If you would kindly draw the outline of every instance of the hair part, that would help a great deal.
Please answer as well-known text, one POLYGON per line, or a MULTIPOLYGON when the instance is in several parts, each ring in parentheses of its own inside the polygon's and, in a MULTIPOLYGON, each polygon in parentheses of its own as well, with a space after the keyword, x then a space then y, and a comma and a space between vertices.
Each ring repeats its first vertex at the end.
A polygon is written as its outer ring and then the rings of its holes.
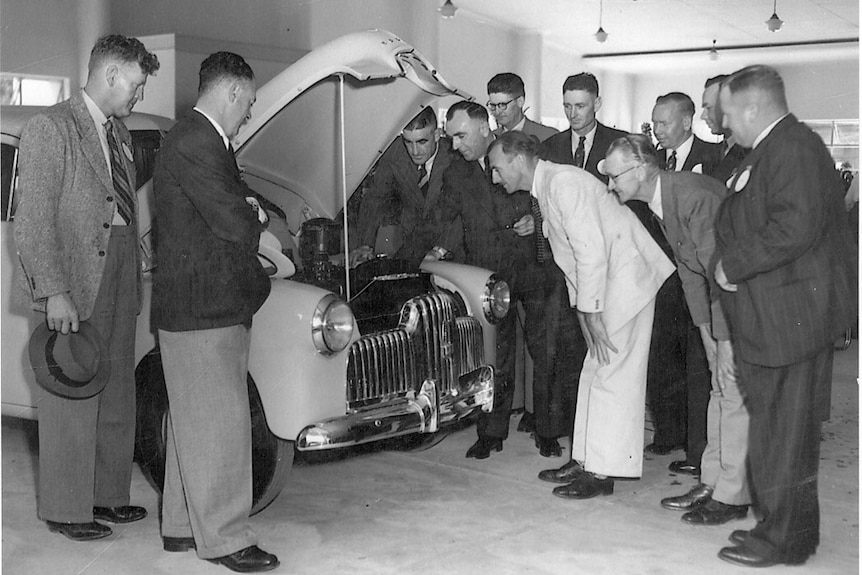
POLYGON ((730 76, 726 74, 721 74, 710 78, 706 80, 704 87, 705 89, 710 87, 716 84, 721 84, 730 76))
POLYGON ((758 91, 768 95, 770 100, 777 106, 783 110, 787 111, 787 106, 784 82, 781 76, 774 68, 764 65, 752 65, 741 69, 733 73, 724 83, 732 94, 745 91, 758 91))
POLYGON ((242 57, 234 53, 221 51, 211 54, 202 63, 200 69, 198 95, 203 94, 209 91, 217 84, 223 80, 236 81, 246 81, 253 82, 255 78, 253 71, 242 57))
POLYGON ((489 147, 488 154, 496 148, 500 148, 505 155, 510 158, 515 155, 521 154, 530 160, 536 159, 539 153, 540 141, 535 135, 528 135, 520 131, 508 131, 495 139, 489 147))
POLYGON ((606 153, 606 157, 618 150, 628 154, 634 159, 645 165, 658 168, 658 160, 656 150, 648 136, 641 134, 630 134, 621 137, 613 141, 609 146, 606 153))
POLYGON ((436 129, 438 126, 436 113, 434 111, 430 106, 426 106, 419 114, 409 121, 407 125, 404 128, 405 131, 411 131, 423 129, 432 126, 436 129))
POLYGON ((582 90, 592 94, 594 98, 599 98, 599 85, 597 79, 593 74, 587 72, 583 72, 578 74, 567 77, 563 84, 562 89, 563 94, 568 91, 582 90))
POLYGON ((525 96, 525 87, 521 77, 513 73, 506 73, 496 74, 487 84, 487 94, 497 93, 508 94, 516 98, 525 96))
POLYGON ((695 113, 695 105, 691 98, 686 94, 679 92, 673 92, 660 96, 656 100, 656 105, 659 105, 671 103, 675 104, 685 116, 693 117, 695 113))
POLYGON ((489 116, 486 108, 474 102, 467 100, 461 100, 450 107, 447 112, 446 117, 447 122, 452 120, 456 112, 460 111, 464 111, 471 119, 489 122, 489 116))
POLYGON ((106 62, 117 61, 127 64, 134 63, 138 64, 143 73, 147 75, 154 75, 160 66, 157 56, 153 53, 149 52, 141 41, 136 38, 119 35, 105 35, 98 39, 91 51, 88 66, 88 73, 92 73, 106 62))

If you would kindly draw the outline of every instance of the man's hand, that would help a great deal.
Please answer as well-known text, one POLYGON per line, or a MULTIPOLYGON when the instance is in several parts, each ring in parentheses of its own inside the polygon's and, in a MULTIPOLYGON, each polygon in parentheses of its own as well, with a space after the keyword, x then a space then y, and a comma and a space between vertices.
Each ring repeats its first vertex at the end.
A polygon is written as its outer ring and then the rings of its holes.
POLYGON ((360 264, 370 260, 374 258, 374 252, 372 247, 364 245, 351 251, 349 255, 349 267, 353 268, 360 264))
POLYGON ((46 305, 46 320, 48 328, 53 331, 59 331, 65 335, 71 331, 76 333, 79 329, 79 322, 78 313, 75 305, 68 293, 62 293, 53 295, 48 297, 46 305))
POLYGON ((513 228, 515 232, 518 236, 527 236, 535 233, 535 223, 532 215, 529 214, 524 216, 514 223, 513 228))
POLYGON ((737 377, 737 370, 735 364, 733 350, 730 340, 721 340, 717 342, 717 379, 719 390, 723 393, 727 385, 736 381, 737 377))
POLYGON ((591 357, 596 357, 602 366, 607 365, 610 361, 610 352, 618 353, 618 351, 610 340, 604 325, 601 312, 589 313, 578 311, 577 314, 582 331, 588 346, 591 357))
POLYGON ((698 325, 700 334, 706 354, 709 368, 712 374, 715 375, 716 371, 716 341, 712 336, 711 330, 709 324, 698 325))
POLYGON ((731 292, 737 292, 738 286, 729 282, 723 269, 723 264, 722 260, 719 260, 715 268, 714 277, 716 281, 719 286, 726 291, 731 292))

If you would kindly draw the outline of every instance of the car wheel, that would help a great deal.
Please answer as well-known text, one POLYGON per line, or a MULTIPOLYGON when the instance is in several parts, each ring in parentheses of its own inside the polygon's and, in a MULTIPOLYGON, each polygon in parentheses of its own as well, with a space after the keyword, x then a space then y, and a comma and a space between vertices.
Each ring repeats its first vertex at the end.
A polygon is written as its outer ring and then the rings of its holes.
MULTIPOLYGON (((168 401, 160 355, 154 350, 143 358, 136 370, 136 400, 137 404, 135 450, 135 458, 147 478, 161 494, 164 488, 166 423, 167 419, 168 401)), ((259 512, 272 502, 286 484, 294 458, 294 442, 283 440, 272 434, 267 425, 261 400, 254 382, 249 373, 248 380, 250 411, 252 427, 253 497, 252 515, 259 512)))

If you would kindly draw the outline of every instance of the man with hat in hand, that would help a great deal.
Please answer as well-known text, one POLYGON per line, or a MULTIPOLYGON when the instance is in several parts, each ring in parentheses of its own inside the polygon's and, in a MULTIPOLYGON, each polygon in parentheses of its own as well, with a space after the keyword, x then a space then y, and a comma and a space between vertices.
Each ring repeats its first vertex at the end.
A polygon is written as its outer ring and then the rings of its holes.
POLYGON ((129 505, 135 421, 134 343, 136 316, 142 304, 135 192, 135 173, 130 134, 120 119, 129 116, 136 102, 142 98, 147 78, 159 69, 158 59, 137 39, 111 35, 99 38, 90 55, 86 86, 67 100, 33 117, 26 126, 20 144, 19 177, 20 201, 15 220, 15 236, 21 268, 22 291, 34 309, 45 314, 47 328, 64 335, 77 332, 85 320, 98 332, 104 345, 99 354, 111 376, 101 392, 91 397, 74 399, 46 392, 38 401, 39 425, 39 483, 38 514, 52 530, 75 540, 91 540, 111 535, 111 529, 93 519, 124 524, 145 518, 146 509, 129 505))

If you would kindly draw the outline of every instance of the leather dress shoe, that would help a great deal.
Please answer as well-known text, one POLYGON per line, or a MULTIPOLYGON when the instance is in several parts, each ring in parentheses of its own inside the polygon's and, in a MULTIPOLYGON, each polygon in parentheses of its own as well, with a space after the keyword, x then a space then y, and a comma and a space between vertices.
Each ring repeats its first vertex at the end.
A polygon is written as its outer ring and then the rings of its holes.
POLYGON ((729 540, 736 545, 743 545, 748 535, 748 530, 735 530, 729 535, 729 540))
POLYGON ((517 431, 521 432, 532 433, 535 431, 535 417, 533 413, 525 411, 520 420, 517 427, 517 431))
POLYGON ((185 552, 191 549, 196 549, 196 544, 193 537, 163 537, 163 547, 166 552, 185 552))
POLYGON ((720 550, 718 554, 719 558, 731 563, 748 567, 769 567, 777 564, 777 562, 765 557, 743 545, 731 547, 725 547, 720 550))
POLYGON ((243 573, 263 572, 273 570, 281 564, 276 556, 265 552, 256 546, 250 546, 229 555, 207 560, 211 562, 222 565, 233 571, 243 573))
POLYGON ((705 525, 720 525, 735 519, 743 519, 747 516, 748 505, 729 505, 712 499, 705 503, 684 514, 681 519, 685 522, 690 524, 705 525))
POLYGON ((68 538, 75 541, 85 541, 98 539, 106 537, 112 534, 110 527, 101 524, 94 521, 87 523, 64 523, 60 522, 46 521, 47 526, 51 532, 57 532, 62 534, 68 538))
POLYGON ((536 435, 535 439, 535 443, 542 457, 560 457, 562 454, 562 449, 557 439, 552 437, 545 437, 536 435))
POLYGON ((698 484, 684 495, 666 498, 661 500, 661 506, 666 509, 675 510, 686 511, 690 510, 711 500, 713 492, 713 488, 704 484, 698 484))
POLYGON ((643 449, 648 453, 661 456, 666 455, 674 451, 683 449, 685 447, 682 445, 672 445, 670 446, 658 445, 654 443, 650 443, 643 449))
POLYGON ((489 457, 492 451, 498 452, 502 451, 503 440, 501 438, 487 437, 479 437, 475 443, 470 447, 466 453, 465 458, 485 459, 489 457))
POLYGON ((569 462, 557 469, 550 469, 541 471, 538 475, 539 479, 547 482, 565 484, 573 482, 579 475, 586 473, 580 463, 575 460, 570 460, 569 462))
POLYGON ((673 461, 668 467, 669 471, 674 473, 691 475, 695 476, 700 475, 701 470, 699 465, 690 463, 687 460, 673 461))
POLYGON ((613 493, 614 483, 613 479, 609 478, 599 479, 593 474, 588 472, 584 472, 570 484, 554 488, 552 493, 556 496, 568 499, 586 499, 602 495, 609 495, 613 493))
POLYGON ((106 507, 94 507, 93 512, 94 518, 108 522, 117 524, 130 523, 143 519, 147 516, 147 512, 145 508, 137 506, 132 506, 128 505, 126 506, 114 507, 110 508, 106 507))

